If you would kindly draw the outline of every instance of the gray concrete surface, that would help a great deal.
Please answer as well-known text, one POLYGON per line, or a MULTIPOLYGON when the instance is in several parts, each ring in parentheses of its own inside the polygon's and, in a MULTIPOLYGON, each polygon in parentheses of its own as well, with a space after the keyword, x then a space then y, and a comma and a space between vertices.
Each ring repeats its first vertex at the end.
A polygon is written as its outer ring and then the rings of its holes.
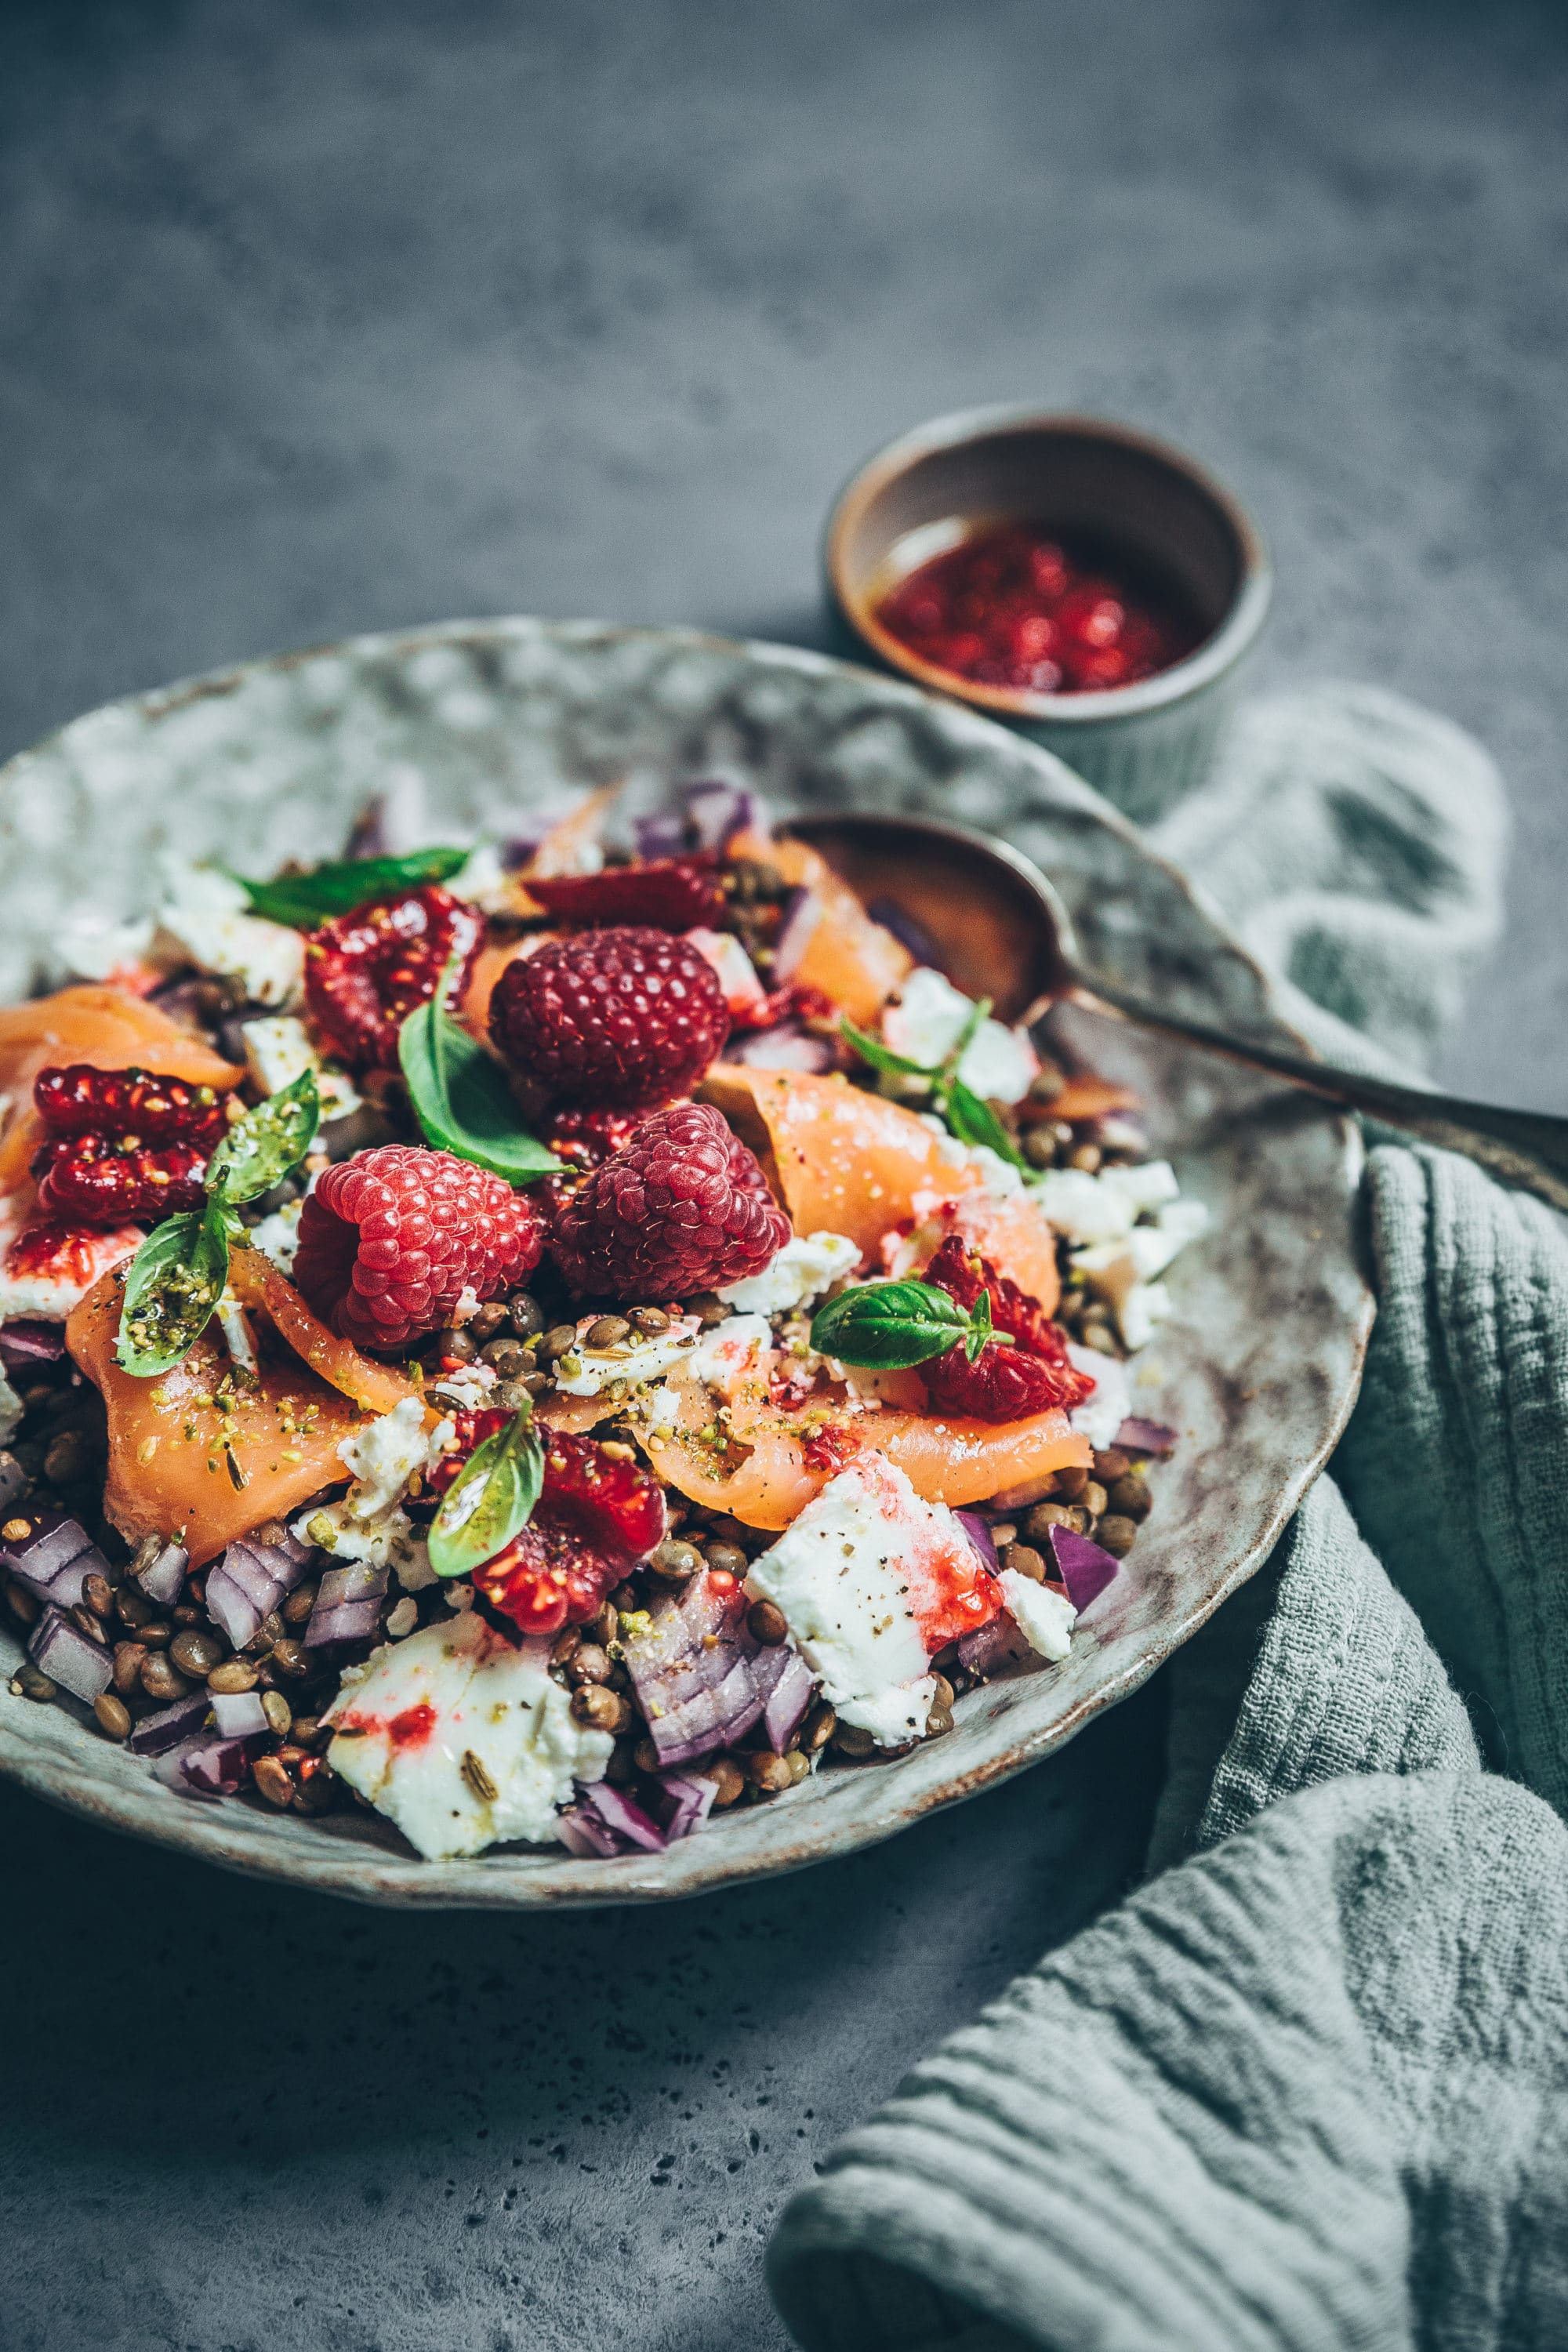
MULTIPOLYGON (((869 445, 941 407, 1011 395, 1105 408, 1172 433, 1234 475, 1274 537, 1281 590, 1264 675, 1382 677, 1478 729, 1503 761, 1519 814, 1510 939, 1447 1065, 1476 1090, 1563 1108, 1563 608, 1568 566, 1563 136, 1568 24, 1556 5, 1130 0, 1112 13, 1050 0, 804 0, 414 5, 404 0, 10 1, 0 18, 0 749, 109 696, 256 652, 368 626, 506 609, 697 622, 810 642, 817 636, 815 538, 835 484, 869 445)), ((363 1915, 223 1880, 110 1841, 7 1795, 7 2061, 0 2105, 0 2345, 7 2352, 462 2352, 626 2345, 637 2352, 757 2352, 784 2343, 760 2284, 759 2250, 787 2189, 934 2038, 1109 1896, 1135 1856, 1158 1745, 1157 1692, 1098 1727, 1053 1765, 868 1859, 684 1910, 524 1925, 363 1915)))

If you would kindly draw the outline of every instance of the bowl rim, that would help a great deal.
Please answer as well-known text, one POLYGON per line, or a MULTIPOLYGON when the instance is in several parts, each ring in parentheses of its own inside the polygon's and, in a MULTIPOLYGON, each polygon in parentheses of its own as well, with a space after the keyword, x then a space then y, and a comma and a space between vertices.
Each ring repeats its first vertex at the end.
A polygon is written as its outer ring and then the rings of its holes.
POLYGON ((1262 529, 1235 494, 1205 466, 1164 438, 1119 420, 1079 412, 1041 409, 1031 404, 1001 403, 947 413, 916 425, 874 451, 849 475, 831 506, 822 537, 822 561, 830 601, 854 635, 885 664, 923 688, 1007 720, 1048 720, 1055 726, 1079 728, 1173 708, 1202 693, 1240 661, 1261 632, 1272 598, 1273 563, 1262 529), (1019 429, 1038 434, 1087 436, 1152 459, 1179 475, 1215 508, 1236 539, 1241 556, 1240 584, 1222 622, 1192 654, 1148 680, 1094 692, 1049 694, 972 681, 920 657, 881 625, 868 603, 847 583, 847 540, 877 498, 914 464, 934 453, 1019 429))

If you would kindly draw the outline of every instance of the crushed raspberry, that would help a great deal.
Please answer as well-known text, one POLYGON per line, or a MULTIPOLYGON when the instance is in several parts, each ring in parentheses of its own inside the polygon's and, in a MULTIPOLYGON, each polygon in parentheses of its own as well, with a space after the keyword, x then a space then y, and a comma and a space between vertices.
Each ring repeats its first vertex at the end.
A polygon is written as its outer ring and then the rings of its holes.
POLYGON ((972 1365, 960 1344, 918 1368, 932 1405, 944 1412, 993 1423, 1013 1422, 1078 1402, 1083 1383, 1069 1367, 1065 1374, 1016 1346, 990 1341, 972 1365))
POLYGON ((178 1141, 210 1149, 226 1129, 225 1099, 216 1089, 133 1067, 112 1071, 81 1064, 42 1069, 34 1083, 36 1110, 53 1133, 132 1139, 147 1147, 178 1141))
POLYGON ((557 1261, 573 1288, 628 1299, 679 1299, 758 1273, 790 1237, 790 1222, 773 1202, 759 1163, 711 1106, 680 1102, 642 1122, 627 1146, 605 1163, 557 1208, 551 1239, 557 1261))
POLYGON ((731 1010, 735 1028, 750 1031, 766 1030, 790 1020, 805 1022, 836 1020, 837 1012, 824 992, 807 983, 793 982, 731 1010))
POLYGON ((591 1439, 552 1433, 546 1443, 543 1489, 529 1523, 501 1554, 475 1572, 473 1582, 481 1597, 529 1635, 545 1634, 594 1617, 612 1587, 662 1540, 668 1524, 663 1494, 657 1480, 633 1462, 616 1460, 591 1439))
POLYGON ((538 1206, 496 1176, 447 1152, 388 1144, 325 1170, 302 1206, 293 1279, 317 1315, 358 1346, 377 1350, 398 1349, 446 1323, 469 1287, 479 1302, 494 1298, 527 1276, 542 1256, 545 1223, 538 1206))
POLYGON ((1015 1343, 990 1340, 972 1365, 960 1344, 919 1367, 931 1402, 941 1410, 990 1422, 1017 1421, 1053 1409, 1069 1410, 1094 1391, 1094 1381, 1071 1366, 1064 1335, 1037 1301, 953 1234, 947 1236, 925 1268, 921 1279, 946 1291, 962 1307, 973 1308, 984 1289, 990 1294, 993 1323, 1015 1343))
MULTIPOLYGON (((112 1244, 106 1245, 107 1237, 96 1230, 85 1231, 79 1226, 47 1218, 26 1225, 5 1253, 5 1268, 7 1275, 55 1281, 82 1288, 91 1284, 113 1260, 112 1244)), ((123 1234, 127 1252, 133 1250, 142 1236, 133 1228, 123 1234)))
POLYGON ((720 1052, 730 1027, 730 1015, 721 984, 710 963, 687 941, 649 927, 599 929, 550 943, 505 965, 490 999, 489 1026, 495 1046, 513 1070, 560 1097, 616 1107, 645 1107, 689 1091, 720 1052))
POLYGON ((460 995, 480 943, 481 927, 471 908, 433 884, 401 898, 367 906, 329 921, 306 940, 306 988, 310 1012, 342 1055, 358 1064, 396 1070, 400 1025, 409 1013, 430 999, 450 958, 460 960, 452 994, 460 995))
POLYGON ((645 1115, 641 1112, 563 1105, 547 1118, 541 1131, 542 1139, 570 1171, 593 1171, 626 1147, 645 1115))
POLYGON ((836 1423, 826 1423, 810 1432, 803 1440, 801 1449, 803 1459, 812 1468, 835 1475, 845 1467, 859 1449, 859 1441, 853 1433, 836 1423))
POLYGON ((639 925, 676 933, 716 922, 723 915, 724 898, 709 860, 682 856, 606 869, 596 874, 529 879, 525 886, 530 896, 551 914, 591 926, 639 925))
POLYGON ((204 1205, 205 1152, 184 1143, 171 1143, 161 1149, 142 1148, 129 1139, 117 1139, 79 1132, 46 1144, 31 1163, 38 1186, 38 1205, 44 1215, 73 1224, 105 1228, 198 1211, 204 1205))

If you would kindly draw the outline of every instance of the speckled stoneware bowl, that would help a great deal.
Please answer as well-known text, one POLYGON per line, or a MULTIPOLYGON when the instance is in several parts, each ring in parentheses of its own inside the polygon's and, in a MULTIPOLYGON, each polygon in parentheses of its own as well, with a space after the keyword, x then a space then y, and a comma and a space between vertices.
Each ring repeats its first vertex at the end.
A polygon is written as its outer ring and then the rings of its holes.
MULTIPOLYGON (((1261 974, 1174 873, 1057 761, 995 725, 895 682, 802 653, 697 635, 520 620, 452 625, 283 656, 89 713, 0 772, 0 982, 7 998, 47 977, 60 921, 86 903, 120 918, 145 903, 158 850, 221 855, 246 871, 337 852, 361 801, 393 779, 423 779, 433 837, 510 830, 531 803, 628 773, 681 781, 720 770, 750 777, 781 805, 926 810, 991 828, 1038 858, 1065 895, 1089 955, 1146 992, 1266 1035, 1284 1035, 1261 974)), ((516 1848, 445 1864, 422 1864, 388 1827, 357 1812, 312 1822, 244 1801, 206 1804, 174 1795, 77 1712, 10 1695, 15 1643, 0 1634, 0 1769, 39 1795, 98 1821, 221 1864, 369 1901, 438 1906, 598 1905, 682 1895, 852 1851, 1036 1762, 1145 1679, 1261 1561, 1336 1439, 1352 1402, 1372 1309, 1353 1241, 1357 1143, 1327 1108, 1104 1024, 1083 1036, 1101 1068, 1143 1092, 1154 1142, 1214 1213, 1212 1234, 1181 1258, 1171 1280, 1180 1316, 1140 1362, 1138 1409, 1180 1426, 1180 1451, 1154 1479, 1155 1507, 1125 1570, 1084 1618, 1066 1664, 994 1683, 960 1700, 954 1731, 886 1766, 835 1766, 772 1804, 735 1811, 660 1856, 578 1861, 560 1848, 516 1848)))

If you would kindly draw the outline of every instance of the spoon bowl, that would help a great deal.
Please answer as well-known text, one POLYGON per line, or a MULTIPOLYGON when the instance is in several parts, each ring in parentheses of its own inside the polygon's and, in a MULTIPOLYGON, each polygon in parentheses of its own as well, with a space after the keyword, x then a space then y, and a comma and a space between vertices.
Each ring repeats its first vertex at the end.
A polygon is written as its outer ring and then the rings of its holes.
POLYGON ((1477 1161, 1500 1179, 1568 1212, 1568 1119, 1473 1102, 1339 1067, 1182 1016, 1125 990, 1115 978, 1083 964, 1065 905, 1045 875, 1022 852, 967 827, 920 816, 820 814, 795 820, 790 830, 812 847, 868 903, 888 900, 927 932, 946 972, 968 995, 990 998, 999 1019, 1031 1026, 1058 1002, 1134 1024, 1274 1076, 1477 1161))

